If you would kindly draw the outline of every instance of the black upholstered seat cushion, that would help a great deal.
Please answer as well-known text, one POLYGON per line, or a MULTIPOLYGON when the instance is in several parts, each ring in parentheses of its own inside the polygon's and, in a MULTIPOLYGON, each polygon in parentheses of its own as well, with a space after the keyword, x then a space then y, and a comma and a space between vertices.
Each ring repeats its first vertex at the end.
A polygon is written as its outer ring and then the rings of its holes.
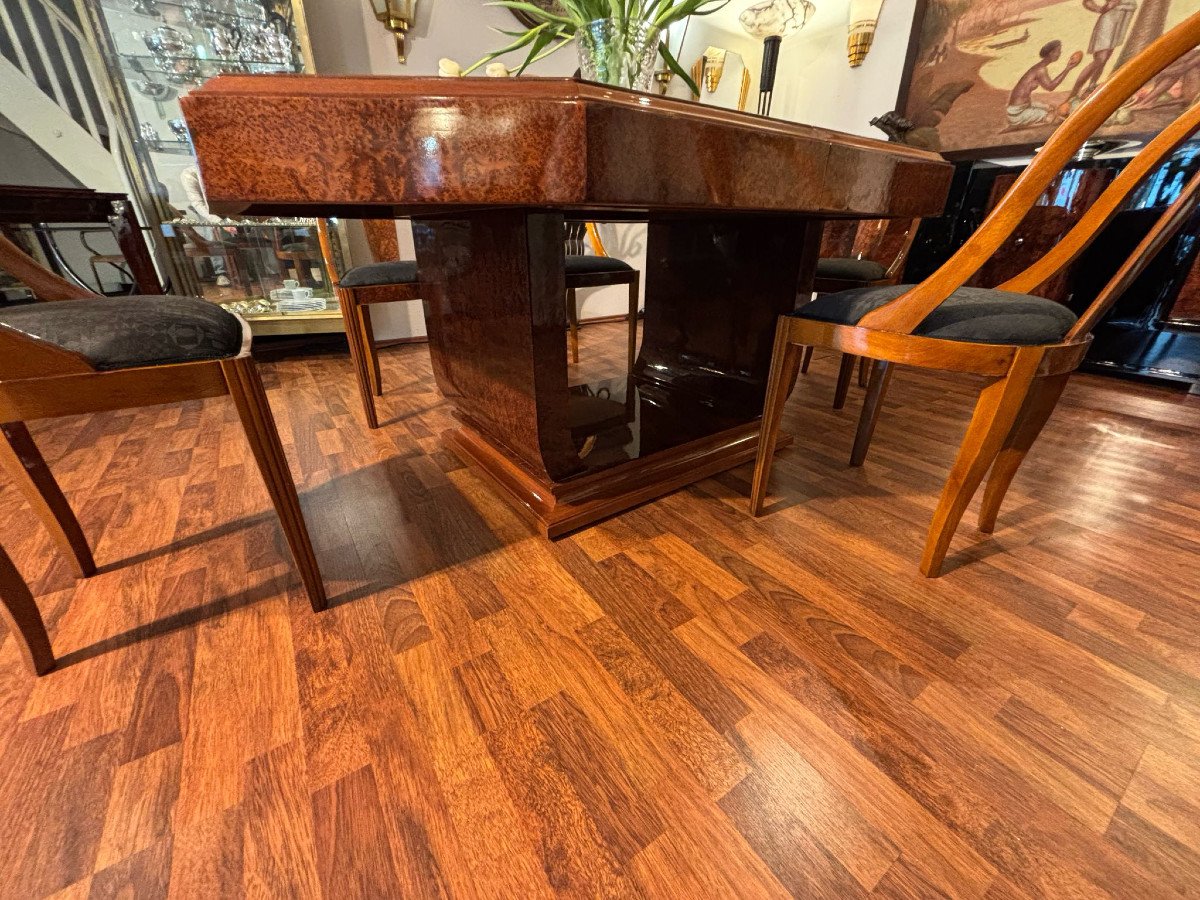
POLYGON ((145 295, 35 303, 0 309, 0 323, 60 347, 82 354, 98 370, 108 370, 233 357, 239 352, 242 341, 242 321, 214 303, 193 297, 145 295))
POLYGON ((879 263, 868 259, 844 258, 819 258, 816 268, 816 277, 860 281, 874 281, 885 277, 887 269, 879 263))
MULTIPOLYGON (((967 342, 1032 345, 1058 342, 1076 321, 1076 316, 1064 305, 1045 298, 984 288, 964 287, 957 290, 922 322, 914 332, 918 335, 967 342)), ((794 316, 843 324, 856 324, 867 314, 910 289, 911 284, 854 289, 821 296, 796 310, 794 316)))
POLYGON ((582 255, 567 255, 565 262, 565 271, 567 275, 578 274, 602 274, 632 271, 632 267, 622 260, 613 257, 582 255))
POLYGON ((397 284, 412 284, 418 281, 417 263, 406 259, 366 264, 350 269, 338 282, 339 287, 348 288, 397 284))

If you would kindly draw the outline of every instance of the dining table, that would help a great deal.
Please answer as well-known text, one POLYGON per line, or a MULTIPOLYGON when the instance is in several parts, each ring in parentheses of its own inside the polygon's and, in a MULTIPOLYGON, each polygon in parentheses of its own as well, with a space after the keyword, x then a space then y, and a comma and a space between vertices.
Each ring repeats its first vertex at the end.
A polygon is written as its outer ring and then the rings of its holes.
POLYGON ((778 317, 809 299, 824 221, 836 219, 918 218, 942 213, 953 170, 937 153, 742 112, 566 78, 461 78, 280 75, 220 75, 181 99, 211 210, 225 216, 308 216, 411 219, 434 376, 457 415, 443 439, 550 539, 754 459, 778 317), (646 223, 642 340, 631 372, 589 383, 567 362, 564 231, 567 221, 596 220, 646 223))

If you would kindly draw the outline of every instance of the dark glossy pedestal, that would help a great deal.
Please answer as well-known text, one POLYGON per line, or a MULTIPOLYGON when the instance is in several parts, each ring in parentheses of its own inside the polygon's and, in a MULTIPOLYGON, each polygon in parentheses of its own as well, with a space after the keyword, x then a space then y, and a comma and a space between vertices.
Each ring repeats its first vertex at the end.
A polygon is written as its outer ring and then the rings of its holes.
POLYGON ((562 534, 754 457, 776 319, 809 293, 823 219, 927 215, 942 210, 951 168, 935 156, 903 147, 564 79, 377 79, 221 76, 183 100, 214 211, 228 214, 412 215, 435 375, 463 424, 445 437, 454 450, 475 463, 550 537, 562 534), (567 216, 635 219, 650 222, 645 271, 645 319, 639 356, 629 380, 603 386, 569 386, 565 348, 564 220, 567 216), (283 123, 289 124, 278 140, 261 141, 283 123), (255 146, 253 158, 238 158, 243 146, 255 146))
POLYGON ((420 271, 436 287, 427 294, 426 310, 435 372, 440 389, 455 403, 464 426, 447 436, 452 446, 492 475, 508 495, 552 537, 753 457, 769 368, 774 324, 810 287, 821 223, 794 217, 714 217, 653 220, 649 228, 643 337, 635 369, 627 383, 606 386, 608 397, 581 386, 569 387, 565 341, 563 213, 505 209, 453 218, 417 218, 413 225, 420 271))

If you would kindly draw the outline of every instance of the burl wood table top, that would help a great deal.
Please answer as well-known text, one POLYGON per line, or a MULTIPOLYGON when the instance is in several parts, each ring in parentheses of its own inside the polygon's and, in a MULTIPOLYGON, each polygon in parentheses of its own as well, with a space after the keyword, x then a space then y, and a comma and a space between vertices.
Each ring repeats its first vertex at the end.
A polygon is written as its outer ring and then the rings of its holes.
POLYGON ((934 154, 884 142, 718 108, 568 79, 523 77, 518 79, 285 75, 221 75, 181 100, 201 164, 210 206, 220 214, 408 215, 491 206, 531 206, 569 210, 601 210, 630 215, 659 211, 811 213, 815 218, 939 215, 951 179, 951 166, 934 154))

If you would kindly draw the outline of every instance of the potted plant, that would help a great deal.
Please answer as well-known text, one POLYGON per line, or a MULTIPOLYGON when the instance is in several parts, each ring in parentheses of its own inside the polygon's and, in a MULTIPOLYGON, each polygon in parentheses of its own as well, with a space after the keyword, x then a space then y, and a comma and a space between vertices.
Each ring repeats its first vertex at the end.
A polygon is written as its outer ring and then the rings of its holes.
POLYGON ((464 71, 464 75, 502 55, 520 49, 529 48, 526 57, 514 74, 520 74, 531 64, 545 58, 573 41, 577 42, 582 77, 588 80, 644 91, 650 90, 657 56, 661 54, 667 67, 686 82, 695 96, 699 90, 690 76, 679 64, 662 38, 668 26, 694 15, 707 15, 722 9, 730 0, 559 0, 557 9, 548 10, 525 0, 497 0, 489 5, 502 6, 521 13, 536 24, 524 31, 501 32, 515 39, 508 45, 487 55, 464 71))

